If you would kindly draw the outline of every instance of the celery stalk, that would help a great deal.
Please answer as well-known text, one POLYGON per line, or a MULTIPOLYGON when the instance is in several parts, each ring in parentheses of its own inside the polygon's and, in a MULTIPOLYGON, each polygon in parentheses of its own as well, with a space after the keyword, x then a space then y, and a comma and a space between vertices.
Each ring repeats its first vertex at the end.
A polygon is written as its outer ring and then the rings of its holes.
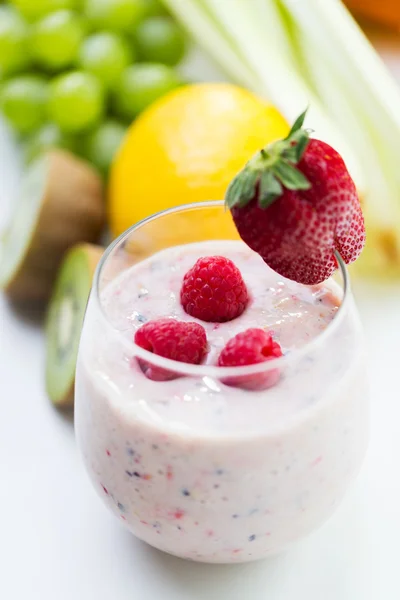
POLYGON ((231 40, 246 65, 250 65, 256 76, 256 82, 249 87, 256 93, 265 97, 279 108, 280 112, 291 122, 308 106, 309 107, 306 124, 318 131, 319 135, 330 142, 343 155, 359 189, 363 190, 365 186, 363 172, 358 160, 344 137, 324 109, 318 99, 306 84, 299 73, 296 64, 291 61, 292 49, 286 32, 282 25, 282 20, 278 5, 272 0, 228 0, 163 0, 185 24, 190 20, 189 9, 195 7, 208 16, 207 22, 203 19, 202 28, 196 29, 197 22, 191 23, 196 40, 216 59, 228 74, 234 72, 234 65, 229 63, 227 55, 218 55, 215 45, 204 44, 203 40, 208 40, 212 29, 222 31, 223 38, 231 40))
POLYGON ((218 22, 214 21, 211 17, 206 7, 199 1, 192 2, 191 0, 163 0, 169 9, 176 14, 182 24, 192 36, 227 74, 231 79, 250 89, 254 89, 257 84, 257 76, 252 70, 251 65, 246 63, 242 58, 241 54, 234 41, 227 36, 218 22))

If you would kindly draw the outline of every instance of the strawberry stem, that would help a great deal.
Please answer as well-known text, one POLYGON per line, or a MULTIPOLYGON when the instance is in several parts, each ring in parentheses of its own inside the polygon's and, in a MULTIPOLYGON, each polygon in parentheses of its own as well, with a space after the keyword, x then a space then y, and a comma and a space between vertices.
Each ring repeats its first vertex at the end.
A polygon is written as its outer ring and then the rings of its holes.
POLYGON ((242 207, 247 205, 258 194, 258 202, 260 207, 264 209, 282 195, 284 188, 291 190, 308 190, 311 186, 310 182, 296 166, 301 159, 307 147, 309 140, 309 130, 304 129, 303 126, 307 111, 307 108, 294 122, 287 137, 270 144, 258 152, 235 177, 230 184, 226 193, 225 200, 226 205, 229 209, 235 206, 242 207))

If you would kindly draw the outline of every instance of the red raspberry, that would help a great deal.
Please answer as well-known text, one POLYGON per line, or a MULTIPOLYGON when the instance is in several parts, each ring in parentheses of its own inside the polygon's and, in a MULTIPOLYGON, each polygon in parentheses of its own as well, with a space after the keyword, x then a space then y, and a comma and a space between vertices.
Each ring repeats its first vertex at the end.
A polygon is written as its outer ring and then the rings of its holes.
MULTIPOLYGON (((245 366, 269 361, 282 355, 281 347, 278 343, 274 341, 270 333, 258 328, 251 328, 238 334, 228 341, 221 353, 218 360, 218 366, 224 367, 245 366)), ((278 368, 260 373, 235 377, 225 380, 224 383, 228 385, 235 386, 250 390, 261 390, 275 385, 279 379, 280 375, 278 368)))
POLYGON ((181 291, 181 302, 184 309, 189 315, 207 322, 225 322, 236 318, 242 314, 245 309, 249 299, 247 289, 239 270, 230 259, 220 256, 211 256, 198 259, 194 266, 185 274, 181 291))
MULTIPOLYGON (((136 331, 134 339, 135 343, 142 348, 157 355, 177 361, 192 364, 200 364, 204 357, 207 351, 207 343, 206 332, 202 326, 193 322, 183 322, 168 318, 164 318, 147 322, 136 331)), ((165 381, 179 377, 177 373, 155 366, 148 362, 138 358, 138 362, 146 377, 155 381, 165 381)))

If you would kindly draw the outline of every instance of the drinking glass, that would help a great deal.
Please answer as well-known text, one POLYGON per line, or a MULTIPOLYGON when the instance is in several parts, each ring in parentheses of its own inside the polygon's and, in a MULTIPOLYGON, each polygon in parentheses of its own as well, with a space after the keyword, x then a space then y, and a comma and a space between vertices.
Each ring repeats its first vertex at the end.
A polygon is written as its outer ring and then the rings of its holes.
MULTIPOLYGON (((112 288, 117 295, 126 270, 142 263, 150 272, 152 284, 143 294, 159 294, 160 304, 167 295, 159 280, 165 266, 157 253, 175 246, 219 240, 224 244, 241 243, 228 210, 218 201, 183 206, 164 211, 136 224, 110 245, 97 268, 83 326, 76 374, 75 419, 77 441, 89 475, 98 494, 125 527, 142 540, 163 551, 195 561, 228 563, 250 561, 277 553, 318 527, 333 513, 360 468, 366 449, 368 434, 368 394, 362 334, 346 268, 339 256, 334 288, 341 305, 326 329, 297 349, 277 359, 256 365, 224 368, 210 365, 193 365, 165 359, 135 345, 133 331, 120 316, 108 291, 112 288), (280 382, 260 393, 229 384, 229 380, 278 372, 280 382), (169 381, 150 381, 136 366, 141 363, 171 374, 169 381)), ((137 296, 129 299, 130 319, 141 320, 137 296)), ((307 334, 307 316, 302 321, 307 334)), ((260 283, 265 271, 260 268, 260 283)))

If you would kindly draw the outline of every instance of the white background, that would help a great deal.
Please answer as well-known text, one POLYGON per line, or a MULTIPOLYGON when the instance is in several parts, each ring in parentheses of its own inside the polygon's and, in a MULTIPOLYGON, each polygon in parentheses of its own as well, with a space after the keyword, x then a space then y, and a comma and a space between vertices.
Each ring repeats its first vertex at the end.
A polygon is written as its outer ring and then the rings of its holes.
MULTIPOLYGON (((362 473, 340 509, 325 526, 286 554, 275 559, 242 566, 211 566, 189 563, 167 556, 144 545, 124 530, 102 504, 89 484, 75 447, 72 420, 54 409, 46 397, 44 389, 44 341, 40 326, 15 315, 0 295, 0 598, 6 600, 335 600, 400 600, 399 556, 400 522, 400 409, 399 387, 400 369, 400 282, 396 284, 357 284, 355 292, 365 327, 370 363, 372 418, 371 445, 362 473)), ((0 215, 4 218, 18 178, 6 133, 0 130, 0 215)), ((400 69, 400 59, 387 47, 384 55, 392 69, 400 69)))

